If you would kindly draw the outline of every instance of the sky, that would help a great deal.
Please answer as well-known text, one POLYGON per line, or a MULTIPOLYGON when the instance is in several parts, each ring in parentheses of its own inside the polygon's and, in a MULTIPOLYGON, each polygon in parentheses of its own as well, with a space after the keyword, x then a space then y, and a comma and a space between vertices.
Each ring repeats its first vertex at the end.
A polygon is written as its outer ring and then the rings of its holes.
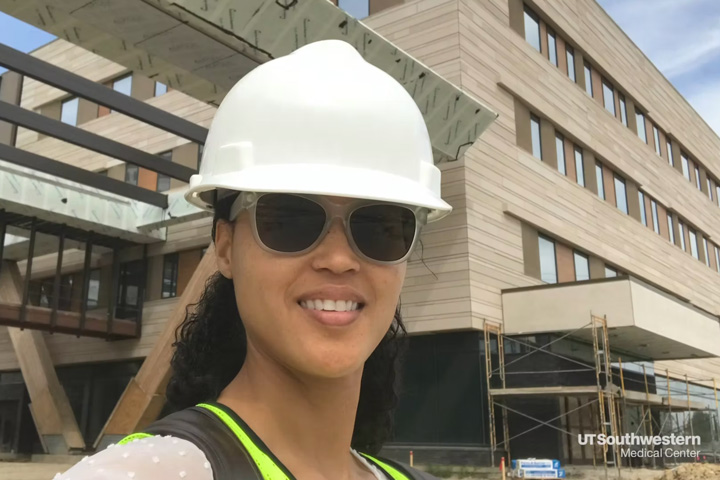
POLYGON ((605 10, 715 131, 720 136, 720 0, 597 0, 605 10))
MULTIPOLYGON (((720 136, 720 0, 597 0, 606 11, 716 132, 720 136)), ((24 52, 31 51, 56 38, 49 34, 0 12, 0 42, 24 52)), ((358 0, 341 0, 344 8, 360 17, 367 14, 360 5, 364 3, 358 0)), ((0 73, 6 71, 0 67, 0 73)))

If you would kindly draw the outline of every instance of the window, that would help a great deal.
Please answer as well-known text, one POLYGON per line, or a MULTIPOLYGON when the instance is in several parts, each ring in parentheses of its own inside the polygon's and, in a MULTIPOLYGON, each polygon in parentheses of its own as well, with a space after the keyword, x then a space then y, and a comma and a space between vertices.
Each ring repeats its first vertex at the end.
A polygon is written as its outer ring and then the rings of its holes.
POLYGON ((124 94, 128 96, 132 95, 131 94, 132 82, 132 74, 127 74, 129 75, 124 76, 113 81, 112 88, 116 91, 124 94))
POLYGON ((667 217, 669 236, 671 243, 675 244, 675 236, 673 220, 672 215, 668 212, 667 217))
POLYGON ((698 248, 697 235, 695 231, 689 228, 688 228, 690 243, 691 253, 694 258, 699 259, 699 253, 698 248))
POLYGON ((134 185, 138 185, 139 170, 138 166, 134 165, 130 165, 126 165, 125 178, 125 182, 134 185))
POLYGON ((643 192, 642 191, 638 191, 639 203, 640 209, 641 223, 646 226, 648 225, 646 213, 645 202, 645 197, 643 192))
POLYGON ((568 76, 573 82, 577 83, 576 75, 575 70, 575 65, 574 52, 572 47, 566 44, 566 55, 568 70, 568 76))
POLYGON ((684 225, 680 220, 678 223, 680 239, 680 245, 682 250, 687 251, 686 246, 684 229, 684 225))
POLYGON ((576 281, 582 281, 590 279, 589 266, 589 261, 588 256, 574 250, 574 256, 575 278, 576 281))
POLYGON ((157 177, 156 192, 165 192, 171 188, 171 178, 164 174, 159 173, 157 177))
POLYGON ((626 187, 625 180, 615 174, 614 178, 616 201, 617 208, 621 210, 623 213, 628 214, 628 208, 626 192, 626 187))
POLYGON ((616 269, 607 265, 605 265, 605 276, 606 278, 610 278, 617 277, 618 273, 616 269))
POLYGON ((659 224, 658 211, 657 205, 656 201, 651 199, 651 208, 653 219, 653 228, 655 232, 655 233, 660 234, 659 224))
POLYGON ((541 160, 542 160, 541 138, 540 121, 537 117, 531 114, 531 126, 532 148, 532 155, 541 160))
POLYGON ((154 91, 154 95, 155 97, 160 96, 168 92, 168 86, 160 82, 155 82, 154 91))
POLYGON ((556 137, 557 164, 558 171, 564 175, 566 175, 566 164, 564 144, 564 139, 562 135, 557 132, 556 137))
POLYGON ((696 186, 698 190, 701 190, 701 184, 700 171, 698 166, 696 165, 694 168, 695 174, 696 186))
POLYGON ((592 98, 593 96, 592 73, 592 70, 589 64, 585 63, 584 65, 585 79, 585 87, 586 93, 588 93, 592 98))
POLYGON ((540 235, 539 238, 539 251, 540 261, 541 279, 547 283, 557 283, 557 270, 555 248, 554 241, 540 235))
POLYGON ((628 125, 626 102, 624 95, 620 94, 619 95, 619 99, 621 118, 622 123, 627 127, 628 125))
POLYGON ((720 273, 720 249, 716 246, 714 246, 714 250, 716 263, 716 268, 719 273, 720 273))
POLYGON ((366 18, 369 14, 369 0, 338 0, 338 6, 354 17, 358 19, 366 18))
POLYGON ((581 148, 575 145, 574 151, 576 172, 577 178, 577 183, 584 187, 585 185, 585 179, 583 157, 583 153, 581 148))
POLYGON ((527 42, 539 52, 541 51, 540 30, 540 26, 539 19, 536 14, 526 7, 525 6, 524 13, 525 37, 527 42))
POLYGON ((705 262, 708 267, 710 267, 710 260, 708 244, 707 240, 704 236, 703 239, 703 243, 705 259, 705 262))
POLYGON ((719 203, 720 203, 720 185, 716 185, 716 197, 719 203))
POLYGON ((706 178, 708 194, 710 200, 713 201, 713 191, 711 182, 710 178, 706 178))
POLYGON ((596 164, 596 176, 598 192, 599 197, 604 200, 606 199, 605 195, 604 182, 602 165, 598 161, 596 164))
POLYGON ((667 149, 668 161, 671 166, 674 166, 674 159, 671 141, 667 139, 666 147, 667 145, 667 149))
POLYGON ((178 263, 179 257, 177 253, 173 253, 164 255, 162 285, 161 298, 169 298, 176 297, 177 293, 178 263))
POLYGON ((99 304, 100 281, 101 271, 100 269, 94 269, 90 271, 89 279, 88 294, 86 300, 86 305, 88 309, 98 308, 99 304))
POLYGON ((687 155, 686 156, 684 152, 680 154, 680 158, 682 159, 682 165, 683 175, 688 182, 690 181, 690 160, 688 160, 687 155))
POLYGON ((603 79, 603 96, 605 109, 610 112, 614 117, 616 114, 615 104, 614 97, 614 90, 612 85, 608 81, 603 79))
MULTIPOLYGON (((171 185, 171 178, 164 174, 158 173, 157 178, 156 191, 160 192, 164 192, 170 189, 171 185)), ((158 153, 158 157, 159 157, 166 161, 172 161, 172 150, 158 153)))
POLYGON ((548 47, 549 59, 551 63, 557 67, 558 65, 557 51, 556 42, 556 38, 554 33, 548 30, 547 36, 548 38, 548 47))
POLYGON ((653 130, 654 142, 655 150, 657 155, 661 156, 661 150, 659 132, 657 126, 653 125, 653 130))
POLYGON ((637 131, 638 137, 642 140, 647 144, 648 142, 647 134, 645 126, 645 117, 643 113, 639 111, 636 111, 636 117, 637 131))
POLYGON ((144 274, 143 261, 139 260, 125 263, 120 266, 120 273, 118 289, 118 293, 115 317, 122 319, 135 318, 138 313, 140 304, 142 297, 141 287, 144 281, 144 274))
POLYGON ((69 125, 76 126, 77 122, 79 100, 77 97, 73 97, 62 102, 61 107, 61 122, 69 125))

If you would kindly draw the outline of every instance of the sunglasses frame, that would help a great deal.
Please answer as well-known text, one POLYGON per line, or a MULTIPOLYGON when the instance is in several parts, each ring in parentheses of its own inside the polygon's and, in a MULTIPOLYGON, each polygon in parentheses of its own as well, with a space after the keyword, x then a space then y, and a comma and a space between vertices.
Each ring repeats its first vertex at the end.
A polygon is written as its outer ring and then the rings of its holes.
POLYGON ((342 222, 344 231, 349 244, 354 253, 363 259, 369 262, 382 265, 395 265, 406 261, 414 251, 418 241, 422 227, 427 223, 428 208, 418 207, 397 203, 373 200, 357 199, 341 205, 332 201, 326 196, 279 192, 241 192, 233 204, 230 211, 230 221, 234 222, 239 214, 244 210, 249 210, 253 235, 258 245, 268 252, 285 256, 300 256, 313 250, 321 243, 329 231, 334 219, 339 218, 342 222), (259 201, 263 196, 273 194, 294 196, 309 200, 322 208, 326 216, 324 225, 316 240, 309 247, 297 252, 285 252, 272 249, 261 240, 257 226, 256 208, 259 201), (415 218, 415 230, 413 239, 408 251, 402 258, 391 261, 383 261, 371 258, 364 254, 356 244, 351 230, 349 221, 353 213, 360 208, 375 205, 390 205, 404 208, 412 212, 415 218))

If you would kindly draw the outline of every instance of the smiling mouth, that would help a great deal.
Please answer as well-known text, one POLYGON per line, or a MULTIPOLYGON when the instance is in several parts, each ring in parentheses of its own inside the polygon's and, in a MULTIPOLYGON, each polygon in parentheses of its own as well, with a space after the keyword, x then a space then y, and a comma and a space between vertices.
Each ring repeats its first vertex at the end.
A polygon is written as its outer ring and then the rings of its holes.
POLYGON ((364 307, 364 304, 348 300, 330 300, 316 299, 314 300, 306 300, 298 301, 298 304, 303 308, 309 310, 336 312, 352 312, 360 310, 364 307))

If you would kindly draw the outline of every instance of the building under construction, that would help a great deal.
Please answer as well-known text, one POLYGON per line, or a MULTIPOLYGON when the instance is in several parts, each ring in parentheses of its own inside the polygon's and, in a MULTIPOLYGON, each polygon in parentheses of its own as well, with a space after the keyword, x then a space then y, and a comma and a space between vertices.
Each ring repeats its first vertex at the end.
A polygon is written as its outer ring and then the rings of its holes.
POLYGON ((350 42, 372 63, 400 80, 425 114, 438 167, 443 171, 443 197, 455 208, 450 216, 425 228, 421 246, 411 258, 401 299, 403 318, 411 334, 392 439, 383 454, 406 461, 411 449, 417 464, 488 465, 506 457, 554 457, 566 463, 611 466, 659 465, 676 459, 627 459, 617 449, 578 444, 578 434, 700 435, 702 454, 712 460, 720 450, 717 389, 720 373, 720 139, 594 0, 374 0, 333 2, 325 0, 0 0, 0 10, 59 37, 28 55, 0 45, 0 64, 8 69, 0 85, 0 363, 0 458, 26 458, 34 454, 72 454, 98 450, 166 414, 164 394, 175 331, 214 268, 208 214, 183 201, 187 181, 200 165, 204 140, 215 110, 229 88, 255 66, 317 40, 336 38, 350 42))

